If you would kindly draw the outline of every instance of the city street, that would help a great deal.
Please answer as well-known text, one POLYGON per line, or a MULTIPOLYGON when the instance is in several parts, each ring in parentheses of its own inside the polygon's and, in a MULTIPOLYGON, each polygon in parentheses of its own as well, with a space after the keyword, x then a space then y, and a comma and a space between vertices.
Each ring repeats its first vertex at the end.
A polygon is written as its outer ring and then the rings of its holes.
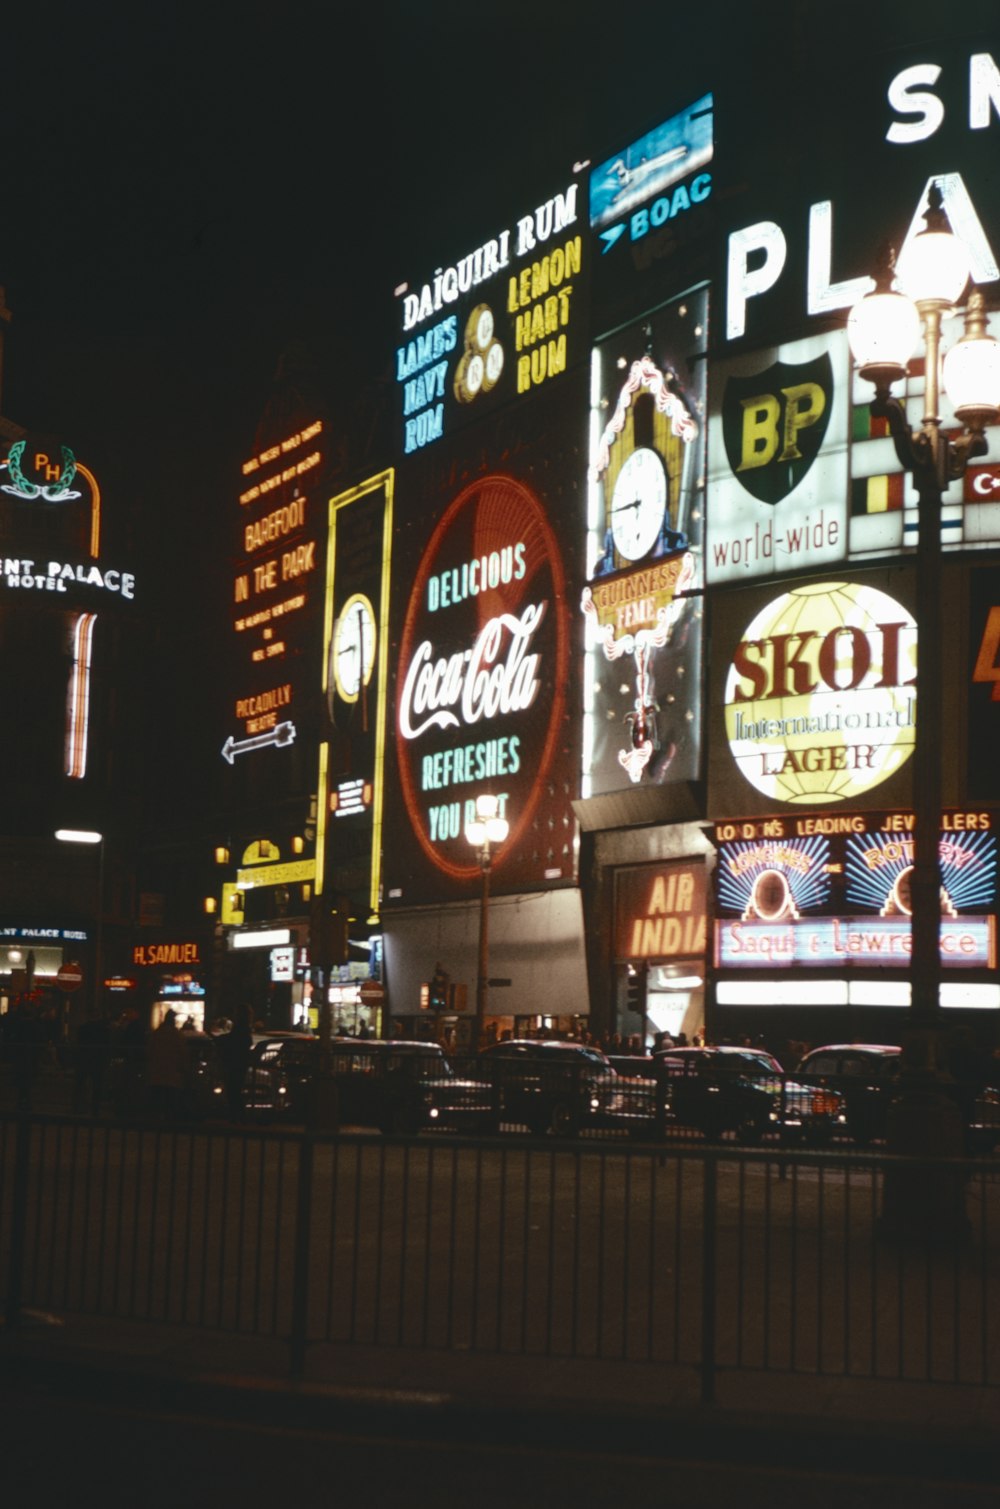
MULTIPOLYGON (((969 1167, 968 1179, 938 1174, 918 1191, 922 1205, 945 1208, 960 1238, 949 1242, 895 1241, 884 1231, 879 1158, 705 1151, 704 1146, 649 1148, 585 1139, 571 1145, 512 1137, 475 1143, 436 1133, 398 1142, 373 1135, 326 1137, 221 1129, 195 1132, 54 1120, 33 1126, 27 1169, 22 1302, 44 1310, 152 1320, 253 1336, 300 1337, 309 1360, 324 1343, 547 1357, 609 1358, 679 1366, 695 1391, 706 1354, 718 1369, 995 1384, 1000 1342, 1000 1224, 993 1162, 969 1167)), ((16 1130, 6 1122, 2 1163, 4 1201, 13 1200, 16 1130)))

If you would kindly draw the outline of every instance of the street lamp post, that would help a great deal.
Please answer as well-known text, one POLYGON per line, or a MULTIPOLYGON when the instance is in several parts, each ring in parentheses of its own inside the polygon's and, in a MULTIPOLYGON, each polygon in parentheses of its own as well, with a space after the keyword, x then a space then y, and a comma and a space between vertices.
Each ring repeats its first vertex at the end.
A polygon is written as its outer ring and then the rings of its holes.
POLYGON ((499 799, 491 794, 480 794, 476 800, 476 819, 465 826, 465 838, 476 850, 482 877, 480 908, 477 980, 472 1049, 477 1052, 481 1042, 488 997, 489 949, 489 904, 492 849, 506 840, 510 825, 499 813, 499 799))
POLYGON ((940 1013, 941 824, 942 794, 940 744, 943 700, 942 691, 941 505, 948 483, 963 476, 970 460, 988 451, 983 426, 1000 417, 1000 345, 987 333, 983 295, 974 289, 967 302, 964 334, 943 359, 944 383, 962 430, 958 436, 943 435, 939 412, 942 314, 960 301, 971 270, 967 249, 951 230, 936 183, 929 192, 925 229, 908 244, 897 267, 889 250, 874 289, 852 309, 848 324, 849 339, 861 376, 875 385, 872 415, 886 420, 902 467, 911 473, 918 498, 918 544, 916 554, 916 612, 918 627, 918 697, 913 762, 914 860, 911 875, 911 1023, 921 1037, 924 1067, 934 1069, 940 1013), (890 391, 904 376, 923 327, 925 368, 924 415, 919 429, 911 430, 904 403, 890 391))
POLYGON ((55 838, 61 842, 98 846, 97 891, 95 913, 95 927, 94 976, 92 998, 94 1013, 100 1017, 102 1002, 104 955, 104 891, 105 839, 102 833, 92 830, 61 828, 55 831, 55 838))

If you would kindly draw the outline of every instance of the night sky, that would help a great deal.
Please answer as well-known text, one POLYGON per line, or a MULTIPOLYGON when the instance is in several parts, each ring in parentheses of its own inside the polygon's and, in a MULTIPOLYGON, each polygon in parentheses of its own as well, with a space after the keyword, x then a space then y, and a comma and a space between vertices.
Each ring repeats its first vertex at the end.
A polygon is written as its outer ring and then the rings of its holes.
MULTIPOLYGON (((152 611, 182 585, 187 598, 219 614, 218 560, 231 544, 233 498, 280 352, 293 339, 308 342, 335 412, 351 425, 372 384, 389 379, 399 324, 393 288, 405 279, 418 283, 566 181, 577 158, 597 160, 735 70, 760 78, 759 112, 780 118, 793 88, 800 113, 815 89, 845 87, 826 42, 832 25, 843 42, 870 30, 871 6, 794 3, 709 4, 690 11, 537 1, 384 0, 354 6, 326 3, 81 4, 62 0, 6 14, 0 45, 0 120, 5 151, 5 188, 0 218, 0 277, 13 318, 5 353, 2 413, 69 446, 98 473, 105 494, 108 537, 149 580, 152 611), (816 72, 790 81, 781 62, 791 38, 816 72)), ((930 5, 878 5, 891 46, 896 15, 935 14, 930 5)))
MULTIPOLYGON (((694 89, 720 87, 729 69, 761 73, 760 112, 776 109, 774 79, 792 35, 826 35, 825 6, 791 3, 713 4, 694 14, 615 9, 586 0, 571 9, 532 0, 490 0, 474 7, 455 0, 378 0, 355 7, 295 0, 282 4, 76 4, 63 0, 5 16, 0 94, 6 173, 0 228, 0 279, 14 317, 7 354, 2 412, 23 424, 53 430, 128 491, 166 473, 191 493, 193 473, 231 479, 248 448, 279 352, 290 338, 306 338, 334 388, 348 395, 389 366, 396 329, 393 289, 493 233, 512 211, 549 194, 578 157, 601 157, 624 132, 646 130, 694 89)), ((869 10, 852 2, 836 8, 846 35, 869 10)), ((897 6, 879 6, 889 27, 897 6)), ((817 41, 816 69, 827 65, 817 41)))

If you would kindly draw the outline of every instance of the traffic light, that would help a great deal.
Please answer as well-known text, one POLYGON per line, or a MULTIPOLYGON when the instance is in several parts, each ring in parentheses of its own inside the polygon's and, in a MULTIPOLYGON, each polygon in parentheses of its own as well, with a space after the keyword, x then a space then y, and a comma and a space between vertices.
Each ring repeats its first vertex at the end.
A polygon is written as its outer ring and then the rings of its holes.
POLYGON ((314 966, 326 971, 337 965, 346 963, 348 958, 348 913, 346 905, 337 906, 331 897, 313 896, 310 910, 310 960, 314 966))
POLYGON ((627 997, 627 1011, 640 1015, 644 1015, 646 990, 646 970, 644 965, 628 965, 627 997))

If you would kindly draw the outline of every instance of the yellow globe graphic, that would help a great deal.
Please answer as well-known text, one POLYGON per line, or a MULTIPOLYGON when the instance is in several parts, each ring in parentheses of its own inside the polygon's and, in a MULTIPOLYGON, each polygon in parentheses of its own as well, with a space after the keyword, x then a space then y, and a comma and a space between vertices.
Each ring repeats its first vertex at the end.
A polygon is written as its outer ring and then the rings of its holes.
POLYGON ((740 647, 744 664, 731 666, 725 688, 725 719, 730 748, 743 775, 770 800, 800 804, 830 803, 854 799, 882 783, 903 765, 915 747, 916 689, 911 683, 916 673, 916 624, 909 612, 885 593, 860 583, 827 582, 800 586, 768 604, 747 627, 740 647))

